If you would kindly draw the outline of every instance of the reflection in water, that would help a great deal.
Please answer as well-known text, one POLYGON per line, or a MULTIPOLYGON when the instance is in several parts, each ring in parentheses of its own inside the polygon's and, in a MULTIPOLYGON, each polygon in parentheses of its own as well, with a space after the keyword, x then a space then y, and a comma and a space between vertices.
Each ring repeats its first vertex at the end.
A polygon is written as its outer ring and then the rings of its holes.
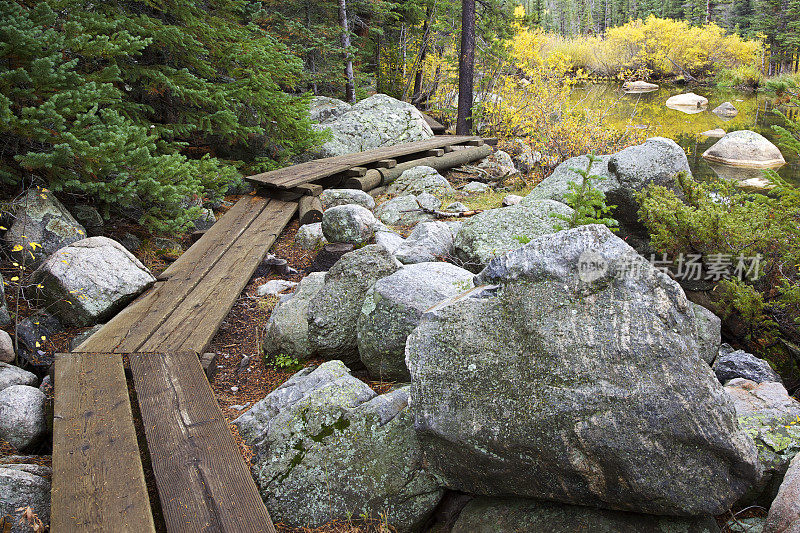
MULTIPOLYGON (((775 135, 771 128, 773 124, 781 125, 784 121, 773 112, 773 99, 768 95, 705 87, 691 88, 663 85, 659 89, 645 93, 625 93, 617 83, 586 84, 576 88, 570 98, 570 104, 576 107, 602 112, 604 121, 610 126, 620 129, 639 127, 646 129, 647 136, 661 136, 671 138, 684 148, 694 175, 699 179, 718 175, 700 155, 719 139, 703 136, 702 132, 719 128, 727 132, 744 129, 749 129, 757 132, 777 145, 775 135), (709 99, 708 107, 692 114, 667 108, 665 104, 669 97, 691 91, 709 99), (733 102, 739 111, 736 117, 723 119, 710 111, 726 101, 733 102)), ((798 155, 783 149, 783 154, 788 163, 777 171, 785 179, 800 186, 800 159, 798 155)), ((797 118, 798 109, 780 109, 792 118, 797 118)))
POLYGON ((745 188, 762 190, 774 187, 773 183, 765 177, 761 169, 757 169, 731 166, 712 162, 707 162, 708 166, 720 177, 730 180, 736 181, 738 186, 745 188))
POLYGON ((707 107, 685 106, 682 105, 666 104, 667 108, 687 114, 691 115, 696 114, 702 113, 707 111, 707 107))

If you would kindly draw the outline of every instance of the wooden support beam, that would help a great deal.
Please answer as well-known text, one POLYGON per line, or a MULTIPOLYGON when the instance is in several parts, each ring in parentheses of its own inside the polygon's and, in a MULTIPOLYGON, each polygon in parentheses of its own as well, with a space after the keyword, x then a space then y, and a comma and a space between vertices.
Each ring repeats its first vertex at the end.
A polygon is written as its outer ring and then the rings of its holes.
POLYGON ((475 147, 468 147, 451 152, 440 157, 431 157, 409 161, 397 165, 395 168, 382 170, 383 180, 382 185, 387 185, 399 177, 404 171, 417 166, 429 166, 439 171, 444 170, 458 166, 486 157, 492 153, 492 148, 486 145, 475 147))
POLYGON ((214 352, 206 352, 199 356, 201 365, 210 383, 212 381, 218 370, 217 365, 217 354, 214 352))
POLYGON ((445 152, 443 148, 439 148, 435 149, 427 150, 421 154, 424 157, 439 157, 443 156, 445 152))
POLYGON ((365 167, 353 167, 342 173, 346 177, 360 177, 365 175, 368 169, 365 167))
POLYGON ((300 193, 304 195, 313 196, 320 196, 324 189, 322 185, 317 184, 313 183, 309 183, 305 184, 301 184, 290 190, 300 193))
POLYGON ((482 139, 474 139, 467 141, 464 143, 466 146, 473 147, 479 147, 484 145, 485 141, 482 139))
POLYGON ((485 137, 487 138, 483 138, 484 142, 489 145, 495 147, 498 145, 499 139, 496 137, 485 137))
POLYGON ((358 189, 363 191, 367 191, 376 187, 380 186, 383 180, 383 171, 375 169, 371 169, 363 176, 350 178, 345 181, 345 188, 358 189))
POLYGON ((384 194, 388 188, 389 187, 383 186, 379 187, 377 187, 371 190, 367 191, 373 198, 376 198, 384 194))
POLYGON ((395 159, 384 159, 376 162, 374 166, 376 167, 374 168, 394 168, 397 164, 397 160, 395 159))
POLYGON ((299 220, 301 225, 310 224, 310 223, 321 222, 323 211, 322 205, 319 197, 313 196, 303 196, 299 202, 299 220))

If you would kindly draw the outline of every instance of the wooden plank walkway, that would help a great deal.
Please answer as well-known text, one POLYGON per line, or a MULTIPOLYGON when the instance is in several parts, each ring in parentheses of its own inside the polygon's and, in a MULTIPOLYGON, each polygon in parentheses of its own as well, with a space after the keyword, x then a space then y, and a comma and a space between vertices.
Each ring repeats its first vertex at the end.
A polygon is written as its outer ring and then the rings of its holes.
POLYGON ((309 183, 342 173, 354 167, 363 167, 373 165, 379 161, 411 156, 431 150, 481 140, 476 136, 436 136, 426 140, 407 143, 329 158, 314 160, 301 164, 247 177, 246 179, 255 184, 271 188, 287 190, 303 184, 309 183))

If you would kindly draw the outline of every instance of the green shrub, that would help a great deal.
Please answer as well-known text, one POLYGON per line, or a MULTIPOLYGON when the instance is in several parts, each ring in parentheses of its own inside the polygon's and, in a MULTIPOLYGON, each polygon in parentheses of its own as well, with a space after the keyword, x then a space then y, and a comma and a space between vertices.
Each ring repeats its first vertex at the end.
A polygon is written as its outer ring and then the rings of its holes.
POLYGON ((735 87, 758 88, 762 82, 762 74, 759 69, 751 65, 742 65, 732 68, 724 68, 715 73, 714 81, 717 86, 726 87, 735 87))
POLYGON ((571 216, 559 214, 552 215, 567 222, 567 228, 574 228, 582 225, 597 224, 603 224, 615 231, 620 224, 609 215, 616 206, 607 205, 605 199, 605 193, 595 187, 594 182, 605 178, 595 175, 590 175, 592 165, 599 160, 594 154, 589 154, 587 168, 581 169, 574 167, 569 168, 581 176, 581 182, 577 183, 573 181, 568 181, 568 191, 564 196, 566 204, 574 210, 571 216))

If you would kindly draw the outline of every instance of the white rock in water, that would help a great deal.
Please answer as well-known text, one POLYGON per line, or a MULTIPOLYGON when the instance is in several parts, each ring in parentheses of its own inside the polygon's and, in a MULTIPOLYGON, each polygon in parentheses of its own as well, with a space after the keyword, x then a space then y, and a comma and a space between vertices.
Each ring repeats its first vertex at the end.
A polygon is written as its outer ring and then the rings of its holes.
POLYGON ((716 108, 712 112, 721 117, 726 118, 731 118, 737 116, 738 112, 734 105, 729 102, 725 102, 716 108))
POLYGON ((717 129, 709 130, 705 131, 700 134, 707 137, 717 138, 721 138, 725 136, 726 134, 725 130, 724 130, 720 128, 715 128, 717 129))
POLYGON ((659 85, 643 81, 639 80, 641 81, 627 82, 623 84, 623 90, 627 92, 648 92, 656 90, 659 88, 659 85))
POLYGON ((780 151, 774 144, 758 133, 748 130, 741 130, 729 133, 708 149, 701 155, 707 160, 728 165, 752 168, 771 168, 783 166, 786 162, 780 151))
POLYGON ((702 108, 708 105, 708 99, 704 97, 691 92, 677 95, 670 97, 666 102, 666 106, 671 108, 678 107, 702 108))

